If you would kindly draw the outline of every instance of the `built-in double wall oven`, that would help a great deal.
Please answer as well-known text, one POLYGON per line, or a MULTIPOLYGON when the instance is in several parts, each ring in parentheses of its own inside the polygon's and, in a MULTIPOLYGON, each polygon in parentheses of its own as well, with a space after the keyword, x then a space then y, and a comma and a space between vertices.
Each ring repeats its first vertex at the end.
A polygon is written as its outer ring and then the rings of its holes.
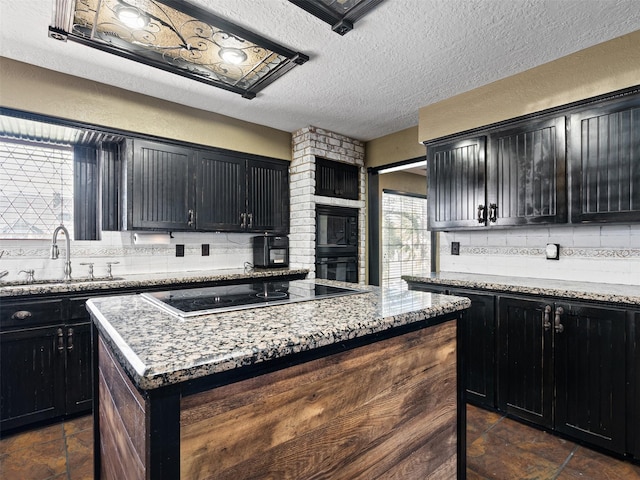
POLYGON ((315 265, 317 278, 336 280, 357 283, 358 279, 358 209, 332 206, 316 205, 316 254, 315 265))

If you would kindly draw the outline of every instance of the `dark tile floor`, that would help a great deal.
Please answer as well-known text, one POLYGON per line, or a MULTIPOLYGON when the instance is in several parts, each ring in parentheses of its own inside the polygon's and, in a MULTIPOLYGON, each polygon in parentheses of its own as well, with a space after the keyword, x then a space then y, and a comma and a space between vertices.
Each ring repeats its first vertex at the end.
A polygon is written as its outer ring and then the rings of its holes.
MULTIPOLYGON (((546 480, 640 480, 640 467, 627 462, 623 462, 551 435, 526 426, 495 413, 469 406, 467 424, 467 479, 472 480, 523 480, 527 479, 546 480)), ((77 480, 93 478, 92 433, 92 416, 87 416, 47 427, 11 436, 0 441, 0 480, 77 480)))
POLYGON ((467 480, 571 480, 575 479, 590 480, 640 480, 640 467, 602 454, 522 424, 493 412, 486 411, 469 405, 467 411, 467 480))
POLYGON ((7 480, 43 480, 47 479, 64 480, 93 480, 93 417, 89 415, 39 429, 17 434, 0 440, 0 479, 7 480))

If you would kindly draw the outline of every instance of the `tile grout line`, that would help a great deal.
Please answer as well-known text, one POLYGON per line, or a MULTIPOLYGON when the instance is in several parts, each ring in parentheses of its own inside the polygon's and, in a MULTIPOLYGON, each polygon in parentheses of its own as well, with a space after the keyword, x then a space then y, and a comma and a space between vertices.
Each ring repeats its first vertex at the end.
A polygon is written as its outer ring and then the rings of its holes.
POLYGON ((65 463, 67 478, 67 480, 71 480, 71 473, 69 467, 69 459, 68 448, 67 435, 65 427, 65 423, 63 420, 63 429, 64 445, 65 463))
POLYGON ((556 480, 569 462, 573 457, 579 447, 580 446, 576 444, 565 460, 559 467, 557 471, 555 476, 550 480, 556 480))

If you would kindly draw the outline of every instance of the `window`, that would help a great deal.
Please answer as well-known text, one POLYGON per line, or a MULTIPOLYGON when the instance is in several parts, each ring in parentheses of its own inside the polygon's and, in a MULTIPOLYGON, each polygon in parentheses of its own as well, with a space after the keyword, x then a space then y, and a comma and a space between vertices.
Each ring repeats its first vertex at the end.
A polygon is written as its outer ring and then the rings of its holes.
POLYGON ((430 233, 427 229, 427 200, 425 196, 383 191, 382 200, 382 286, 390 288, 407 289, 406 283, 401 279, 401 275, 428 275, 430 271, 430 255, 431 251, 430 238, 430 233))
POLYGON ((73 238, 74 184, 73 149, 69 146, 60 146, 20 141, 5 141, 0 141, 0 237, 6 239, 49 239, 54 228, 63 222, 73 238))

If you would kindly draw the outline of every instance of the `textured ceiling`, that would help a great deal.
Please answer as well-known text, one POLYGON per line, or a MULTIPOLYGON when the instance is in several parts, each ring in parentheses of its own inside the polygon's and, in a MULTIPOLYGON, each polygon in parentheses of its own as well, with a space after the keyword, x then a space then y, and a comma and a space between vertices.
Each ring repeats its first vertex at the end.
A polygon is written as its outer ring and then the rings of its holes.
POLYGON ((633 31, 640 29, 640 10, 638 0, 387 0, 355 24, 355 29, 344 36, 332 32, 330 26, 285 0, 190 0, 195 4, 311 58, 249 100, 235 94, 71 42, 64 43, 48 38, 47 29, 51 22, 52 0, 0 0, 0 54, 6 57, 160 98, 290 132, 310 124, 365 141, 417 125, 419 108, 633 31))

